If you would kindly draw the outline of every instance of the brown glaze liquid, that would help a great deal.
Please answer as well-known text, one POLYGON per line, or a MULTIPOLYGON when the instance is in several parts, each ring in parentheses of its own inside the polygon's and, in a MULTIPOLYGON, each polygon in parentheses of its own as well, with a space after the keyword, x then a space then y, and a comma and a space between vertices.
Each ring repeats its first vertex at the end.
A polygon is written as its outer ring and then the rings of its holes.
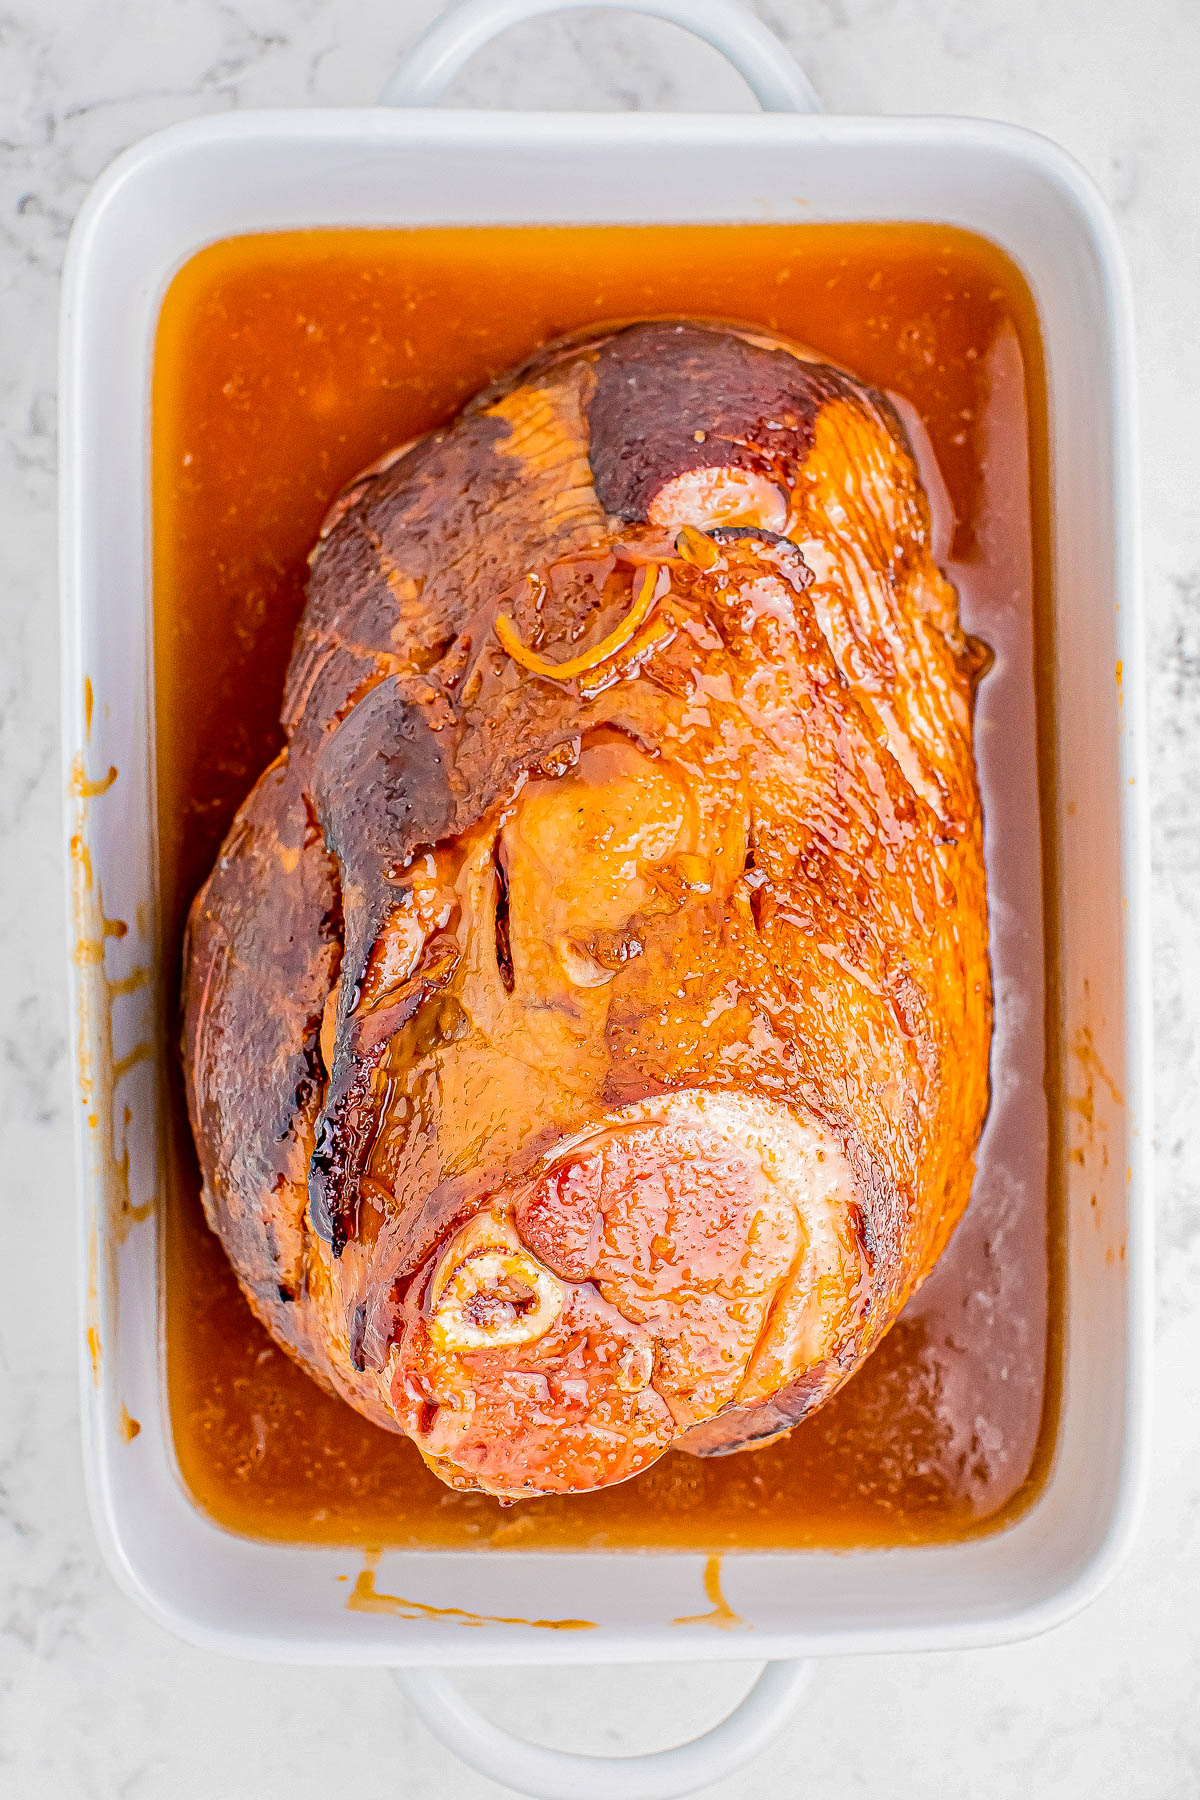
MULTIPOLYGON (((478 388, 549 338, 592 322, 677 314, 755 322, 798 338, 909 403, 922 420, 944 481, 950 514, 943 553, 970 588, 970 628, 987 638, 993 613, 1044 597, 1047 498, 1041 353, 1033 305, 1017 270, 984 241, 945 228, 857 225, 353 230, 286 233, 226 240, 197 255, 172 282, 159 321, 153 388, 154 603, 163 986, 173 1005, 185 913, 243 796, 282 741, 276 718, 311 546, 328 505, 345 482, 389 448, 448 419, 478 388)), ((641 1477, 606 1492, 499 1507, 490 1497, 452 1493, 424 1468, 415 1450, 314 1386, 255 1322, 200 1208, 196 1167, 176 1073, 169 1123, 164 1292, 171 1423, 180 1471, 197 1504, 229 1530, 267 1538, 380 1546, 775 1548, 927 1542, 991 1530, 1029 1503, 1052 1450, 1057 1357, 1046 1182, 1010 1183, 981 1171, 968 1215, 929 1281, 861 1371, 819 1413, 769 1448, 706 1461, 672 1452, 641 1477)))

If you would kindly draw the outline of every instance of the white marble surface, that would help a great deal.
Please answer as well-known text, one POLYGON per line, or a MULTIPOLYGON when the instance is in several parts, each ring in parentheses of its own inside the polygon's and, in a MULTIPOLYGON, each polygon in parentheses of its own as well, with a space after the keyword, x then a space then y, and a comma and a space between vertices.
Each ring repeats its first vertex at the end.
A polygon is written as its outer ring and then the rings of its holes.
MULTIPOLYGON (((60 847, 55 568, 55 306, 65 235, 88 185, 118 150, 168 121, 231 107, 358 103, 376 92, 387 64, 436 9, 427 0, 10 0, 0 12, 0 585, 0 1443, 0 1792, 17 1800, 296 1800, 361 1792, 484 1799, 500 1790, 468 1774, 422 1732, 386 1676, 230 1664, 172 1641, 121 1598, 99 1561, 85 1509, 77 1444, 75 1308, 60 847)), ((1200 1621, 1200 1157, 1194 1143, 1200 1039, 1200 772, 1200 133, 1200 5, 1192 0, 757 0, 759 14, 794 45, 831 111, 967 112, 1016 121, 1062 140, 1095 175, 1116 210, 1134 272, 1139 306, 1153 758, 1160 1237, 1158 1400, 1151 1504, 1134 1556, 1108 1593, 1082 1618, 1039 1641, 998 1651, 830 1664, 786 1738, 757 1764, 713 1793, 987 1800, 1180 1800, 1200 1794, 1200 1715, 1195 1700, 1200 1621)), ((745 106, 741 84, 709 53, 666 28, 611 17, 531 25, 480 57, 454 98, 531 105, 745 106)), ((745 1685, 748 1670, 712 1669, 472 1676, 471 1692, 548 1742, 645 1749, 696 1729, 745 1685)))

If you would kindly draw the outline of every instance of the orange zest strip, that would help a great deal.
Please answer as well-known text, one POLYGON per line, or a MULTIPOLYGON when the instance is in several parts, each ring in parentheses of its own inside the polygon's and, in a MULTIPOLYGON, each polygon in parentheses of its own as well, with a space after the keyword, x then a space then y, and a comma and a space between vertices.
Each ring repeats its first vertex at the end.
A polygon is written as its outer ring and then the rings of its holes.
POLYGON ((513 620, 506 614, 498 614, 494 631, 502 646, 511 658, 532 673, 558 680, 568 680, 595 668, 629 644, 649 616, 655 603, 659 564, 652 562, 646 565, 640 588, 631 608, 613 632, 589 650, 558 664, 547 661, 528 648, 517 633, 513 620))
POLYGON ((681 528, 675 540, 675 547, 684 561, 700 569, 712 569, 719 559, 720 551, 710 536, 696 527, 686 523, 681 528))

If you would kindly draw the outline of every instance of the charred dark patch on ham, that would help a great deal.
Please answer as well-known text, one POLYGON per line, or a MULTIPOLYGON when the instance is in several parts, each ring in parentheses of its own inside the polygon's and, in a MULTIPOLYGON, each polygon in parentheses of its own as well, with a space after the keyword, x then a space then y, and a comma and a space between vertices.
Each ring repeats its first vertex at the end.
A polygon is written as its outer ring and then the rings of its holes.
POLYGON ((509 924, 509 886, 501 844, 498 838, 493 851, 493 864, 495 884, 494 935, 497 966, 502 986, 507 994, 512 995, 515 989, 515 975, 511 948, 509 924))
POLYGON ((407 704, 395 681, 386 681, 371 688, 349 714, 326 738, 314 762, 313 796, 325 840, 345 870, 372 869, 402 861, 418 844, 436 841, 449 832, 453 808, 446 770, 446 750, 419 708, 407 704))
POLYGON ((847 378, 825 364, 802 362, 788 352, 765 348, 727 332, 664 322, 630 327, 603 344, 596 357, 594 389, 588 409, 591 466, 598 498, 608 512, 626 520, 646 521, 653 498, 667 482, 691 470, 724 467, 748 470, 791 486, 811 447, 815 417, 828 400, 854 392, 847 378))
POLYGON ((377 1109, 372 1088, 373 1073, 392 1036, 417 1014, 432 992, 442 987, 457 959, 456 944, 430 946, 412 980, 361 1013, 357 1012, 367 960, 393 896, 386 872, 406 865, 418 848, 449 833, 454 811, 445 762, 447 751, 419 709, 404 703, 391 680, 370 688, 346 719, 325 737, 313 761, 313 804, 323 834, 340 867, 344 941, 342 984, 333 1070, 309 1168, 309 1214, 313 1229, 339 1255, 358 1230, 359 1184, 375 1129, 377 1109))
POLYGON ((420 709, 404 703, 390 680, 372 689, 343 723, 327 735, 313 763, 313 799, 326 841, 340 866, 344 932, 343 1000, 339 1009, 339 1027, 354 1006, 367 959, 391 901, 387 871, 404 867, 418 848, 450 834, 454 809, 445 762, 451 748, 433 731, 420 709))
POLYGON ((324 1085, 325 1074, 319 1051, 320 1012, 309 1014, 305 1024, 305 1033, 300 1055, 302 1070, 294 1086, 290 1118, 280 1131, 280 1142, 296 1129, 297 1123, 305 1115, 314 1099, 320 1095, 324 1085))
POLYGON ((361 1184, 381 1119, 375 1088, 375 1074, 395 1035, 411 1024, 421 1024, 424 1044, 450 1039, 458 1033, 461 1008, 442 993, 458 962, 458 946, 438 936, 427 947, 428 964, 407 982, 367 1011, 350 1016, 342 1035, 326 1105, 318 1121, 316 1142, 309 1166, 309 1215, 314 1232, 330 1245, 336 1258, 358 1234, 361 1206, 361 1184))
POLYGON ((364 1339, 368 1314, 368 1309, 365 1303, 359 1303, 354 1309, 349 1337, 349 1354, 352 1365, 357 1372, 364 1372, 366 1367, 364 1355, 364 1339))
POLYGON ((337 972, 341 952, 338 871, 313 825, 295 767, 283 756, 267 770, 243 805, 229 844, 193 908, 186 955, 206 976, 187 990, 183 1024, 189 1100, 207 1192, 218 1196, 259 1304, 268 1309, 284 1304, 278 1289, 295 1287, 295 1241, 310 1134, 322 1099, 324 1073, 317 1050, 321 1010, 337 972), (250 1191, 271 1196, 257 1211, 234 1203, 232 1197, 250 1191), (221 1055, 227 1034, 236 1036, 241 1052, 235 1060, 221 1055))

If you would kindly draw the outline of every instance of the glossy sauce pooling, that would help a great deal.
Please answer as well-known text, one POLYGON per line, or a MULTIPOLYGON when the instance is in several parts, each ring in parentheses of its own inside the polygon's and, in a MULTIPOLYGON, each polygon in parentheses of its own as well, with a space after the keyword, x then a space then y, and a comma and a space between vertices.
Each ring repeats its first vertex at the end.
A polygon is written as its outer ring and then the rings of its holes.
MULTIPOLYGON (((200 254, 177 277, 164 304, 157 345, 153 411, 156 662, 164 984, 176 993, 182 920, 240 801, 281 740, 276 717, 310 549, 328 504, 343 484, 387 449, 448 418, 469 395, 548 338, 595 321, 682 313, 760 323, 798 338, 911 404, 930 435, 953 517, 944 550, 969 602, 968 626, 985 637, 1016 604, 1032 609, 1032 569, 1041 561, 1023 471, 1029 416, 1040 470, 1041 359, 1031 304, 1015 269, 982 241, 933 227, 753 227, 298 232, 229 241, 200 254)), ((1049 1448, 1046 1184, 993 1178, 985 1159, 970 1211, 925 1289, 856 1377, 817 1415, 770 1448, 705 1462, 674 1452, 629 1484, 583 1497, 525 1502, 514 1510, 442 1487, 406 1441, 383 1432, 313 1385, 255 1323, 200 1209, 188 1126, 174 1094, 164 1291, 171 1414, 179 1466, 198 1503, 230 1529, 271 1537, 399 1545, 775 1547, 899 1542, 961 1536, 997 1523, 1033 1493, 1049 1448)), ((1042 517, 1044 483, 1036 479, 1033 517, 1042 517)))

